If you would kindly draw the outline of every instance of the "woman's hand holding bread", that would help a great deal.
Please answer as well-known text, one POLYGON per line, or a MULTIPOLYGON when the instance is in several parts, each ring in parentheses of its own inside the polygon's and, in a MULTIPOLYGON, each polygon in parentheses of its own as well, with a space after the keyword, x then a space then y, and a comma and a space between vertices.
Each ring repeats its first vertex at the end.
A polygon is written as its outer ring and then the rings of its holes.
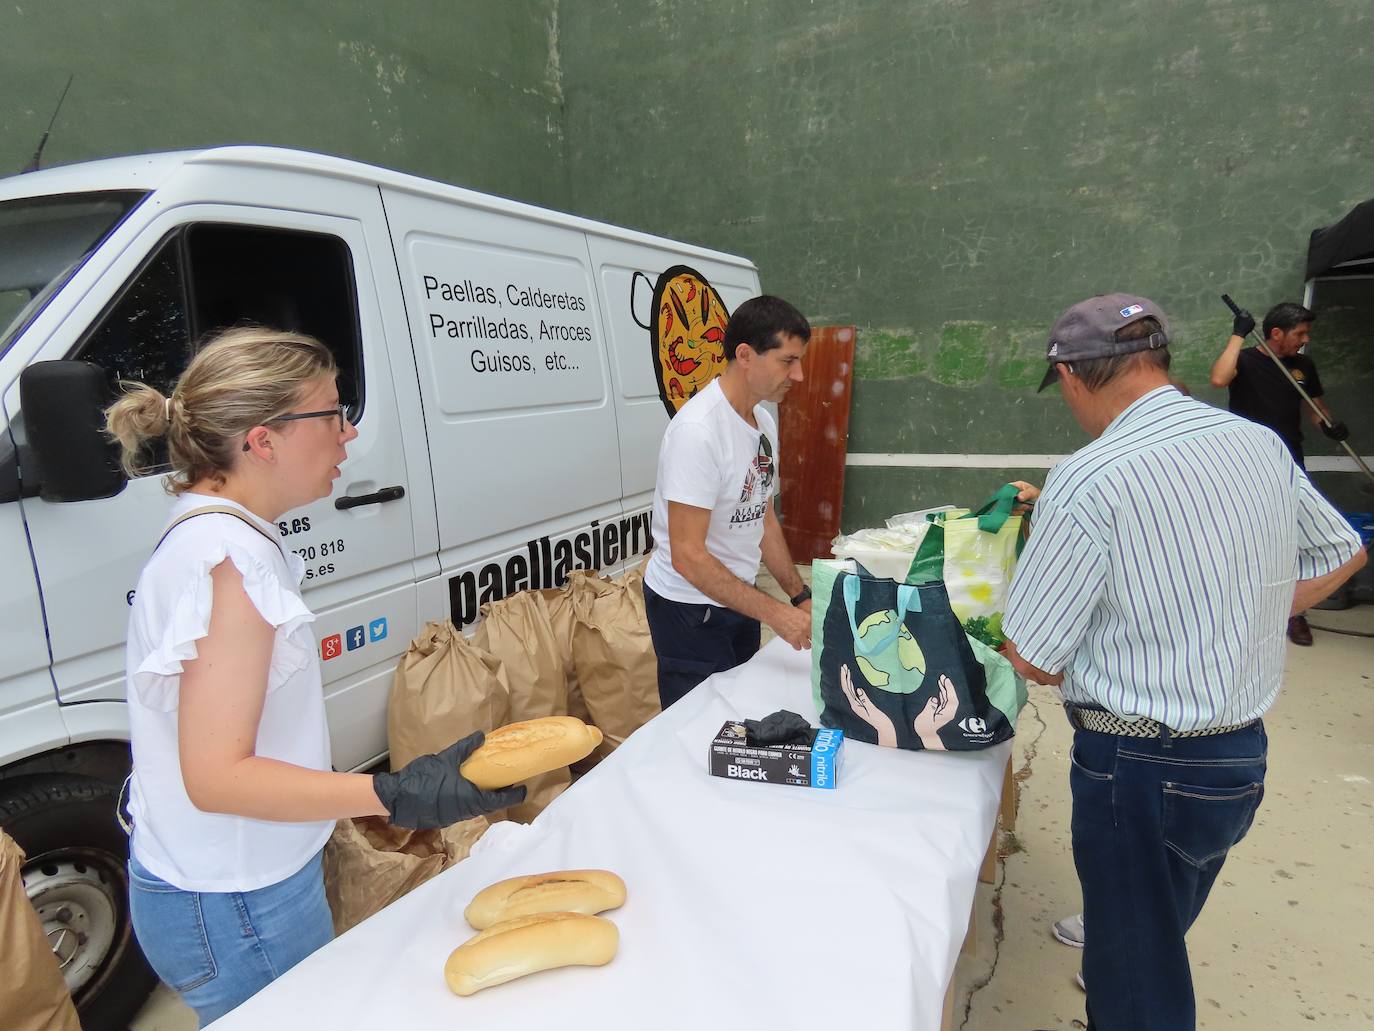
POLYGON ((484 734, 479 730, 438 753, 417 758, 397 772, 374 774, 373 788, 395 826, 413 829, 444 828, 454 823, 518 804, 524 800, 526 791, 523 786, 493 790, 473 783, 460 772, 461 764, 483 745, 484 734))
POLYGON ((462 775, 480 788, 496 788, 517 783, 546 772, 564 767, 590 754, 603 739, 600 730, 571 716, 555 716, 514 723, 497 729, 488 734, 483 745, 462 763, 462 775))
POLYGON ((523 802, 526 788, 510 786, 540 774, 569 765, 591 753, 602 740, 601 731, 571 716, 543 718, 510 724, 486 734, 477 731, 436 754, 419 757, 399 771, 374 775, 373 787, 394 825, 413 829, 439 828, 523 802))

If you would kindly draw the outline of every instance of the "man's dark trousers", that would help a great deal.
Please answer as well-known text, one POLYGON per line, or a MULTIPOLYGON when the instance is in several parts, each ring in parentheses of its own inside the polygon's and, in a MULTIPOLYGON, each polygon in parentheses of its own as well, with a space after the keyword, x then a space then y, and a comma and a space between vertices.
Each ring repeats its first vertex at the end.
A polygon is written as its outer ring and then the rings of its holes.
POLYGON ((665 710, 714 673, 730 669, 745 662, 759 650, 761 637, 760 622, 721 606, 677 602, 657 595, 646 583, 644 590, 647 619, 658 662, 658 683, 661 705, 665 710))
POLYGON ((1195 1027, 1195 1002, 1184 935, 1199 914, 1230 848, 1245 836, 1262 799, 1268 741, 1261 721, 1243 729, 1215 736, 1136 738, 1076 730, 1070 775, 1073 853, 1083 893, 1085 940, 1083 972, 1088 998, 1088 1026, 1091 1031, 1182 1031, 1195 1027))

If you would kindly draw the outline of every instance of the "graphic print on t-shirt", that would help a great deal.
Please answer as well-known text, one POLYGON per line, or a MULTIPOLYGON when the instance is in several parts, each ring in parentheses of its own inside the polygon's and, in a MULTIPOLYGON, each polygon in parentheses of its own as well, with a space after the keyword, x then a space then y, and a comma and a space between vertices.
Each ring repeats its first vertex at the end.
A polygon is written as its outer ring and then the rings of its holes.
POLYGON ((766 433, 760 433, 758 450, 746 473, 737 507, 730 520, 731 527, 749 525, 764 517, 775 475, 772 445, 766 433))

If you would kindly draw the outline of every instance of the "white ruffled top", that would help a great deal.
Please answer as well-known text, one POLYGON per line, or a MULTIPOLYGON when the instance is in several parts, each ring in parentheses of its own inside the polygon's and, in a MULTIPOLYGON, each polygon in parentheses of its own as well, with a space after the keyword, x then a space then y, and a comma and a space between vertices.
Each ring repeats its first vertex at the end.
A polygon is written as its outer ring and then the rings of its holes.
POLYGON ((332 769, 320 666, 310 625, 314 617, 299 593, 304 563, 278 545, 278 530, 233 502, 187 492, 174 501, 167 523, 192 510, 212 505, 236 507, 270 536, 270 540, 233 516, 215 512, 190 519, 175 528, 147 562, 139 579, 131 612, 126 655, 127 695, 134 765, 129 807, 134 818, 133 853, 148 871, 182 890, 214 892, 247 891, 272 885, 299 871, 325 845, 334 822, 284 823, 204 812, 194 807, 186 793, 179 764, 178 717, 181 664, 196 657, 198 641, 207 634, 213 601, 211 571, 227 558, 241 574, 245 591, 257 610, 276 630, 255 754, 312 769, 332 769))

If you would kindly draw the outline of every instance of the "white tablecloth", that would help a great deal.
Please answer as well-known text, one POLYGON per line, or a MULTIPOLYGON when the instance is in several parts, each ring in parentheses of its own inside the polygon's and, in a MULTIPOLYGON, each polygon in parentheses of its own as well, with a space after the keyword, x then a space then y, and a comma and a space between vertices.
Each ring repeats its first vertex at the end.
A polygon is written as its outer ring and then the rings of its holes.
POLYGON ((277 1028, 596 1029, 802 1027, 939 1028, 944 995, 966 930, 979 867, 991 834, 1010 744, 970 754, 908 753, 847 740, 837 790, 722 780, 705 773, 709 744, 723 722, 789 708, 815 719, 809 680, 809 658, 776 639, 745 666, 712 678, 643 728, 529 825, 498 824, 485 835, 472 856, 348 932, 212 1026, 217 1030, 277 1028), (502 877, 585 866, 613 869, 627 882, 628 902, 607 916, 620 927, 620 952, 608 967, 548 971, 461 999, 449 993, 441 973, 449 952, 472 934, 461 913, 475 892, 502 877))

